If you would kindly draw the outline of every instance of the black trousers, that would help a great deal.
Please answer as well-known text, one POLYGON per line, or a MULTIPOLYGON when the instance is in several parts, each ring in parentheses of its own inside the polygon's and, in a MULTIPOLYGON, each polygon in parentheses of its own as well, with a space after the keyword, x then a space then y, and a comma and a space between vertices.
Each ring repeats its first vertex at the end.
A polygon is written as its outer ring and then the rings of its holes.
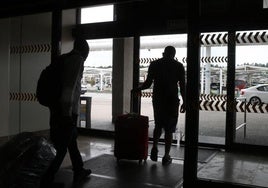
POLYGON ((61 122, 63 121, 59 116, 51 115, 50 120, 50 138, 56 150, 56 155, 49 168, 45 176, 48 181, 53 181, 55 175, 59 169, 64 159, 67 152, 68 150, 69 152, 70 158, 71 160, 74 173, 77 171, 80 171, 83 167, 83 163, 81 155, 78 148, 77 141, 77 137, 78 135, 76 125, 77 115, 73 115, 72 119, 72 123, 71 121, 67 122, 61 122))

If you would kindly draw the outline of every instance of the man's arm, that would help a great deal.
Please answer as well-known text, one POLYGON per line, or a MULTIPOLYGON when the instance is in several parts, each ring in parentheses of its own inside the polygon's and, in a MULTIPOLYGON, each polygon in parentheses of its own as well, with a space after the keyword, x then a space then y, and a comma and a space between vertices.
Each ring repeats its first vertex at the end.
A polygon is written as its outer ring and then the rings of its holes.
POLYGON ((148 69, 148 73, 147 77, 145 81, 141 86, 136 89, 133 90, 137 91, 140 91, 146 89, 147 89, 152 85, 153 79, 152 66, 150 65, 148 69))
POLYGON ((186 91, 185 76, 185 71, 183 67, 182 71, 181 76, 180 82, 179 80, 180 91, 183 101, 180 111, 181 112, 185 112, 185 105, 186 99, 185 95, 186 91))

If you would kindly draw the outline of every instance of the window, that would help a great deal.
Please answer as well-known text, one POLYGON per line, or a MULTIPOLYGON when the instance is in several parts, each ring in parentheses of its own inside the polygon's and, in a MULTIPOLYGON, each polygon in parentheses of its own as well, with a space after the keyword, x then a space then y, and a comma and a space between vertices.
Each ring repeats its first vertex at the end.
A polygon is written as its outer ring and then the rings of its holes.
POLYGON ((113 15, 114 13, 113 9, 113 5, 108 5, 104 6, 100 6, 94 7, 82 8, 81 11, 81 24, 89 23, 93 23, 104 22, 113 21, 113 15))
MULTIPOLYGON (((247 106, 243 105, 243 101, 238 101, 236 106, 240 106, 242 110, 237 109, 236 117, 237 125, 241 125, 242 124, 247 125, 242 129, 236 129, 235 142, 240 143, 259 145, 268 145, 267 138, 267 122, 268 120, 267 115, 268 111, 261 109, 266 109, 265 105, 267 105, 268 100, 267 93, 265 90, 265 86, 259 84, 266 84, 268 80, 268 66, 267 62, 268 56, 267 52, 268 48, 268 43, 267 34, 268 30, 250 30, 248 31, 237 31, 236 36, 236 74, 235 76, 237 80, 244 80, 248 89, 245 89, 246 105, 247 106), (257 86, 256 88, 253 86, 257 86)), ((240 87, 237 89, 241 91, 240 87)))
POLYGON ((263 0, 263 8, 266 9, 268 8, 268 0, 263 0))

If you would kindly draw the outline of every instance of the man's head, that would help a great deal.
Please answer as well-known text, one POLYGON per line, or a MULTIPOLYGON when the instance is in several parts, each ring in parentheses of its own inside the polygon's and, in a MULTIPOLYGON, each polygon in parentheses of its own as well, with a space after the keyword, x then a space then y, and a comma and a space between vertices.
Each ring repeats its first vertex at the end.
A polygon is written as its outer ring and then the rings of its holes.
POLYGON ((166 58, 172 58, 173 59, 174 58, 176 53, 176 49, 172 46, 168 46, 166 47, 165 48, 163 53, 163 57, 166 58))
POLYGON ((74 43, 74 50, 75 50, 79 51, 84 59, 86 60, 87 57, 89 52, 89 46, 86 40, 84 39, 79 38, 75 40, 74 43))

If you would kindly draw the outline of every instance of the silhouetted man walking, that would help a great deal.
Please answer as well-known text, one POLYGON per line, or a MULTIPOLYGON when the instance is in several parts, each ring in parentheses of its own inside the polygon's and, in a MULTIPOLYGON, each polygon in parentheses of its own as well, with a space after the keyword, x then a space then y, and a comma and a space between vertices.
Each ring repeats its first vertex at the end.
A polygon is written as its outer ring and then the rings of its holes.
MULTIPOLYGON (((165 153, 162 159, 162 164, 165 165, 170 164, 172 160, 169 154, 173 138, 173 133, 175 132, 178 119, 180 101, 178 95, 178 87, 180 87, 180 92, 184 103, 185 101, 185 71, 183 65, 179 62, 174 59, 176 52, 175 48, 172 46, 167 46, 164 51, 162 58, 152 62, 151 63, 148 70, 148 76, 143 85, 133 91, 140 91, 149 88, 153 83, 153 105, 155 125, 153 136, 153 145, 150 157, 152 161, 157 161, 158 157, 158 142, 160 137, 162 133, 163 128, 165 132, 165 153)), ((180 110, 181 112, 185 112, 185 104, 183 103, 180 110)))
POLYGON ((56 156, 45 175, 41 182, 41 187, 44 188, 53 187, 54 176, 59 169, 61 165, 68 150, 69 152, 74 174, 73 177, 73 184, 76 185, 82 181, 85 178, 91 174, 91 169, 83 169, 83 162, 77 144, 77 122, 79 105, 80 101, 81 83, 81 79, 83 74, 84 64, 89 52, 89 47, 87 41, 82 39, 78 39, 74 41, 74 47, 72 51, 66 54, 64 54, 59 58, 62 58, 61 67, 60 78, 62 89, 60 99, 56 103, 49 107, 50 111, 50 138, 56 150, 56 156))

